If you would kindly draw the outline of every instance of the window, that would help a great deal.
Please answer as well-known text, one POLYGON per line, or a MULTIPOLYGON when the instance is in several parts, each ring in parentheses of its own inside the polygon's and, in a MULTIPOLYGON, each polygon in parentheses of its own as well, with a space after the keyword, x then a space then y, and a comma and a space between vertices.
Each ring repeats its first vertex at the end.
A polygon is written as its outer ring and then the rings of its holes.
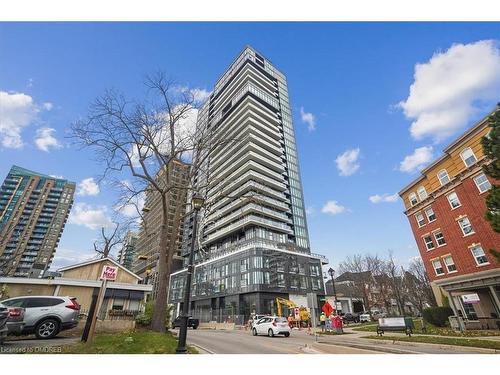
POLYGON ((432 261, 432 265, 435 271, 436 275, 442 275, 445 273, 441 263, 438 259, 432 261))
POLYGON ((432 208, 427 208, 425 211, 428 221, 431 222, 437 219, 434 212, 432 208))
POLYGON ((425 225, 425 219, 422 213, 418 213, 415 215, 416 221, 419 227, 421 227, 425 225))
POLYGON ((432 237, 429 235, 423 238, 425 245, 427 249, 428 250, 432 250, 435 246, 433 242, 432 237))
POLYGON ((462 231, 464 235, 465 236, 475 233, 470 222, 468 218, 466 217, 463 218, 459 219, 458 222, 462 231))
POLYGON ((421 201, 426 199, 428 196, 428 195, 425 188, 422 186, 417 189, 417 191, 418 195, 421 201))
POLYGON ((26 307, 29 308, 34 308, 43 307, 54 306, 60 304, 64 302, 64 300, 56 298, 39 298, 35 297, 33 298, 28 298, 27 300, 26 307))
POLYGON ((248 269, 248 259, 242 259, 240 263, 241 268, 240 269, 241 272, 247 271, 248 269))
POLYGON ((444 185, 450 181, 449 175, 445 169, 439 171, 437 175, 437 176, 439 180, 441 185, 444 185))
POLYGON ((477 160, 471 148, 466 148, 466 149, 462 151, 460 155, 466 167, 469 167, 474 164, 477 160))
POLYGON ((452 273, 457 271, 456 267, 453 260, 451 256, 442 257, 448 271, 448 273, 452 273))
POLYGON ((434 236, 438 245, 438 247, 441 246, 446 245, 446 242, 443 235, 441 231, 440 230, 435 232, 434 231, 434 236))
POLYGON ((121 298, 115 298, 113 299, 112 310, 122 310, 124 309, 125 299, 121 298))
POLYGON ((285 281, 284 274, 278 274, 278 287, 285 287, 285 281))
POLYGON ((460 202, 456 193, 454 191, 447 196, 447 198, 452 208, 453 209, 454 209, 461 206, 460 202))
POLYGON ((412 206, 417 204, 418 203, 417 198, 415 193, 411 193, 409 196, 409 199, 410 203, 412 206))
POLYGON ((473 255, 478 266, 483 265, 489 264, 488 259, 487 259, 485 254, 484 251, 480 245, 478 245, 471 248, 472 255, 473 255))
POLYGON ((244 273, 246 274, 241 274, 241 276, 240 283, 241 287, 246 287, 248 284, 248 273, 244 273))
POLYGON ((480 174, 474 178, 474 181, 476 185, 480 192, 481 193, 482 193, 490 189, 491 188, 491 184, 488 180, 486 176, 484 174, 480 174))

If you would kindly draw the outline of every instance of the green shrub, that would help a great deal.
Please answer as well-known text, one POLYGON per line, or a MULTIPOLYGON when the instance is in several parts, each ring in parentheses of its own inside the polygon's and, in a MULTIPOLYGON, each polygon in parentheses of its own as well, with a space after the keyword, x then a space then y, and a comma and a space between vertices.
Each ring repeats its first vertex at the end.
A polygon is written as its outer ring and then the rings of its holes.
POLYGON ((449 307, 444 306, 442 307, 433 307, 424 309, 422 314, 425 321, 436 326, 440 327, 444 327, 447 325, 449 316, 453 315, 453 310, 449 307))
MULTIPOLYGON (((154 301, 148 301, 144 306, 144 311, 136 316, 135 320, 138 325, 144 326, 148 326, 151 324, 154 311, 154 301)), ((171 314, 173 309, 173 305, 166 305, 165 326, 167 330, 171 328, 170 319, 171 321, 171 314)))

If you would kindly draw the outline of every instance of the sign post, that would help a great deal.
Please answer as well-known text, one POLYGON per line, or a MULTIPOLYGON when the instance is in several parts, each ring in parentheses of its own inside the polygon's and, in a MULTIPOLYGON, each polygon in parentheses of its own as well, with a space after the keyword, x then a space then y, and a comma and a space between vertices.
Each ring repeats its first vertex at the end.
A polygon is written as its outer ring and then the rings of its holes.
POLYGON ((116 280, 118 268, 113 266, 104 265, 101 274, 100 279, 102 282, 97 299, 96 306, 95 310, 91 317, 89 316, 91 323, 90 328, 88 333, 87 342, 92 342, 94 335, 97 319, 99 313, 101 309, 102 303, 104 299, 108 280, 109 281, 114 281, 116 280))

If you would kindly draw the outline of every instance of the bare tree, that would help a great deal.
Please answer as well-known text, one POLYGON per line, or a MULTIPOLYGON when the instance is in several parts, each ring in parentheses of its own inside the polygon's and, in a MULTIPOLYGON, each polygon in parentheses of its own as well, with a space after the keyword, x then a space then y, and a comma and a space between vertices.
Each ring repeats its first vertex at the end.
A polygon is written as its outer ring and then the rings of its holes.
POLYGON ((418 308, 420 312, 428 305, 432 306, 436 306, 435 296, 430 285, 430 282, 422 259, 419 257, 411 261, 408 271, 405 273, 404 284, 407 298, 412 304, 418 308))
POLYGON ((357 295, 362 296, 365 307, 366 310, 370 311, 376 301, 374 297, 376 293, 376 283, 374 276, 379 274, 381 269, 381 260, 376 256, 355 254, 346 258, 339 266, 341 274, 347 272, 351 273, 350 287, 352 288, 354 294, 357 295))
MULTIPOLYGON (((192 91, 177 84, 162 72, 146 78, 145 85, 147 93, 143 101, 130 101, 115 90, 108 90, 91 104, 87 117, 74 123, 72 127, 72 136, 80 146, 93 149, 97 160, 104 165, 104 169, 101 178, 110 180, 116 184, 121 184, 121 207, 132 204, 136 209, 137 215, 142 216, 136 200, 148 190, 161 197, 161 208, 162 214, 159 232, 154 234, 159 237, 158 278, 158 292, 156 296, 151 328, 159 332, 165 332, 165 309, 173 256, 177 249, 177 231, 168 231, 168 214, 171 192, 184 192, 196 189, 198 193, 204 194, 207 185, 219 181, 208 181, 207 158, 212 150, 240 140, 236 138, 229 139, 214 135, 208 127, 196 125, 196 118, 199 105, 192 91), (190 162, 188 186, 177 184, 168 172, 179 161, 190 162), (200 179, 207 182, 200 184, 200 179)), ((179 225, 184 217, 176 214, 176 222, 174 226, 179 225)), ((205 212, 210 209, 208 203, 205 212)), ((182 208, 183 216, 186 208, 182 208)))
POLYGON ((147 189, 151 189, 161 196, 162 217, 159 236, 158 288, 151 328, 156 331, 165 332, 165 310, 171 267, 176 241, 167 231, 167 216, 169 205, 169 192, 173 189, 186 189, 186 186, 175 186, 168 173, 164 173, 161 182, 156 177, 159 172, 171 168, 173 163, 189 156, 203 143, 203 139, 196 140, 192 117, 196 115, 196 102, 191 91, 183 89, 161 73, 146 78, 145 83, 147 91, 145 99, 140 102, 129 100, 115 90, 108 90, 91 104, 87 117, 74 123, 72 127, 72 136, 80 146, 93 148, 98 161, 105 165, 101 179, 107 178, 121 181, 126 176, 134 180, 125 199, 130 203, 147 189))
POLYGON ((107 233, 104 227, 101 228, 101 238, 93 243, 95 252, 101 256, 101 258, 105 258, 109 257, 111 252, 114 247, 122 243, 123 243, 125 231, 120 227, 120 223, 114 222, 115 226, 111 233, 107 233))
POLYGON ((396 264, 392 252, 389 252, 389 259, 384 262, 385 270, 385 274, 390 284, 391 290, 391 295, 395 300, 399 311, 399 315, 403 315, 404 313, 405 300, 404 285, 403 286, 404 278, 404 269, 396 264))

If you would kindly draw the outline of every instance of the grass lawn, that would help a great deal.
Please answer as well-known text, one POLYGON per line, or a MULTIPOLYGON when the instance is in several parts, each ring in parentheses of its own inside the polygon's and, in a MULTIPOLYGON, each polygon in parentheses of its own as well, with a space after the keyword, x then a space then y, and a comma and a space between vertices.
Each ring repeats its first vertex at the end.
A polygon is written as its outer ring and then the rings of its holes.
POLYGON ((405 336, 374 336, 365 336, 361 338, 384 340, 389 340, 409 342, 415 342, 436 344, 457 345, 455 346, 474 347, 480 348, 495 349, 500 350, 500 342, 496 341, 450 337, 446 337, 426 336, 422 335, 409 337, 405 336))
MULTIPOLYGON (((74 345, 63 347, 63 353, 76 354, 174 354, 177 346, 177 339, 169 332, 163 334, 151 331, 132 331, 130 332, 111 334, 96 334, 92 344, 79 343, 74 345)), ((188 347, 188 352, 194 354, 199 352, 192 347, 188 347)))
MULTIPOLYGON (((496 330, 470 330, 462 333, 453 331, 450 327, 439 327, 426 323, 426 333, 422 332, 422 320, 414 320, 415 329, 414 327, 413 332, 416 335, 434 335, 454 337, 467 337, 490 336, 500 336, 500 331, 496 330)), ((376 332, 377 323, 372 325, 353 328, 354 331, 371 332, 376 332)))

